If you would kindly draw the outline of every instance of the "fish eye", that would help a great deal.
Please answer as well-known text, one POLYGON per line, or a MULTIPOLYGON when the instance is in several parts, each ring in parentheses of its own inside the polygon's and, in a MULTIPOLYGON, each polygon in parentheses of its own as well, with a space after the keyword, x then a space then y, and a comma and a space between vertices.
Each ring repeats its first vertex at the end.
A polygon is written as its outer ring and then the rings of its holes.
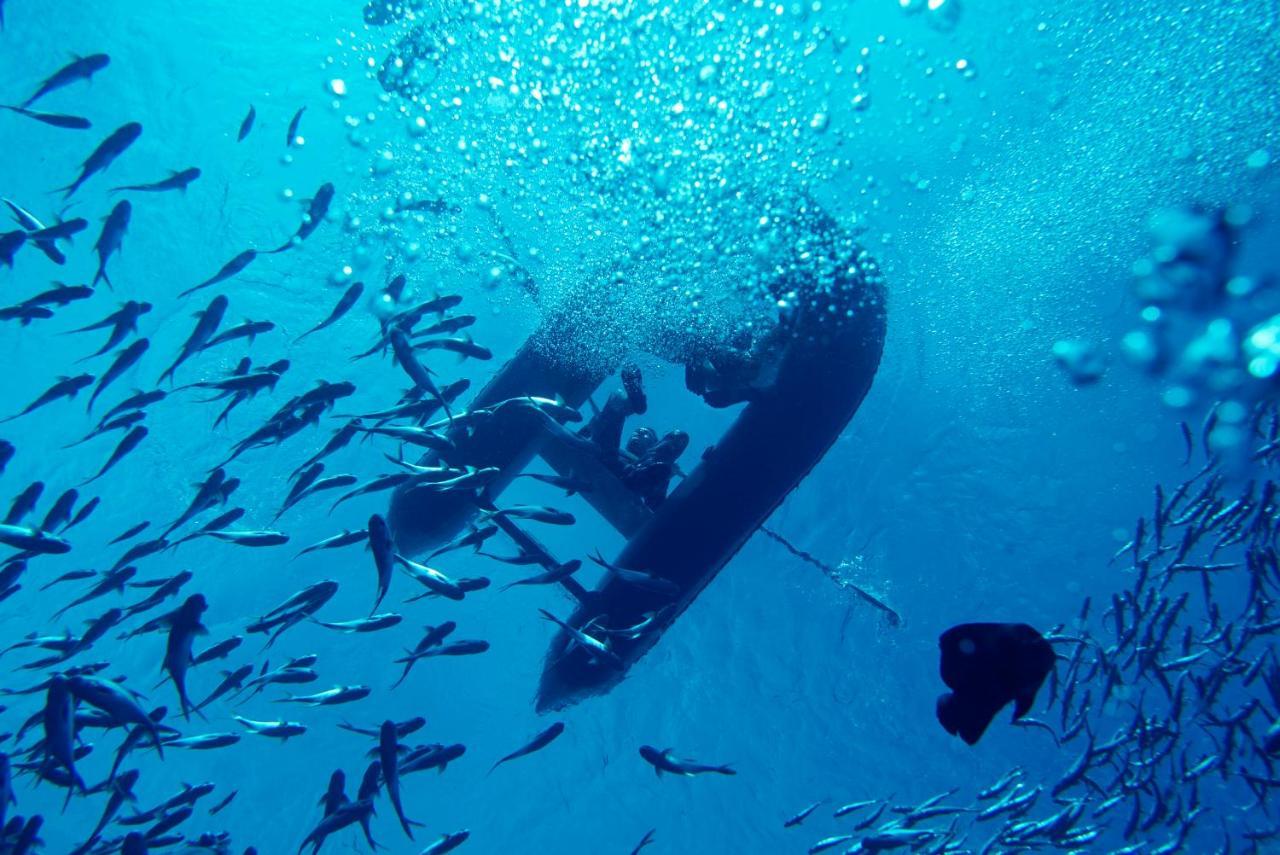
POLYGON ((957 645, 960 652, 966 655, 971 655, 976 651, 976 646, 971 638, 962 638, 957 645))

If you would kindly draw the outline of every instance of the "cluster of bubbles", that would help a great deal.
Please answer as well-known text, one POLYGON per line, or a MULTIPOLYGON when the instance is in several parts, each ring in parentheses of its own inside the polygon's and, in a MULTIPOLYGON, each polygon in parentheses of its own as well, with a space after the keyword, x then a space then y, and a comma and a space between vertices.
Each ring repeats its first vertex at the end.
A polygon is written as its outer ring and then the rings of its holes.
POLYGON ((1211 442, 1223 449, 1238 445, 1246 436, 1245 422, 1257 404, 1274 403, 1280 394, 1280 292, 1270 278, 1241 272, 1238 260, 1242 233, 1252 215, 1244 205, 1219 208, 1181 208, 1162 211, 1152 219, 1153 249, 1134 266, 1134 291, 1140 305, 1138 326, 1123 337, 1123 350, 1128 359, 1164 383, 1163 401, 1170 407, 1183 410, 1219 401, 1211 442))
MULTIPOLYGON (((451 6, 402 1, 371 4, 365 15, 371 38, 363 47, 368 79, 383 91, 377 122, 391 118, 403 134, 373 134, 374 114, 347 119, 352 142, 371 148, 384 193, 368 199, 374 212, 348 225, 365 240, 396 244, 397 257, 471 266, 495 289, 514 281, 533 293, 544 314, 572 312, 591 319, 595 339, 670 354, 674 337, 690 342, 724 341, 777 313, 779 197, 799 202, 841 170, 832 122, 868 108, 868 49, 856 49, 826 25, 821 2, 636 2, 514 3, 495 0, 451 6), (485 232, 502 236, 500 251, 478 250, 485 232), (440 209, 426 212, 410 203, 439 198, 440 209), (454 257, 431 256, 432 244, 449 244, 454 257), (455 205, 459 215, 447 222, 437 214, 455 205)), ((939 20, 954 15, 955 3, 928 0, 924 13, 939 20)))
MULTIPOLYGON (((1138 305, 1136 326, 1121 337, 1121 349, 1126 360, 1163 384, 1162 401, 1177 411, 1203 411, 1213 406, 1210 442, 1221 451, 1236 446, 1247 436, 1246 421, 1259 405, 1274 404, 1280 397, 1280 291, 1272 277, 1243 272, 1239 257, 1243 232, 1253 216, 1249 206, 1231 205, 1219 207, 1189 206, 1160 210, 1150 222, 1151 247, 1133 267, 1133 292, 1138 305)), ((1054 343, 1053 357, 1075 385, 1087 385, 1098 381, 1108 369, 1108 357, 1101 347, 1088 340, 1066 339, 1054 343)))

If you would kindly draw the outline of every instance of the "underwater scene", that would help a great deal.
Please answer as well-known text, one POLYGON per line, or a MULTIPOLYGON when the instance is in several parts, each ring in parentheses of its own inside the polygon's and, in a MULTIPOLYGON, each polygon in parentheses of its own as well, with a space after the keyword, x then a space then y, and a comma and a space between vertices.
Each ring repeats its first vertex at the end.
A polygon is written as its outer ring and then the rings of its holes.
POLYGON ((1280 88, 1280 3, 1006 0, 57 0, 0 2, 0 853, 810 853, 1280 853, 1280 88))

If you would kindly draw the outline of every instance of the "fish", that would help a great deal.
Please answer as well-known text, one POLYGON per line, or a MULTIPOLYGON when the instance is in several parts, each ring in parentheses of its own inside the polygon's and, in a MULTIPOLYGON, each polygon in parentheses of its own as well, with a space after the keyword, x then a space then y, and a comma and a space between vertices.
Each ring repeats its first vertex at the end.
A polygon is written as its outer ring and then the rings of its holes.
POLYGON ((71 545, 66 541, 51 534, 34 529, 16 525, 0 524, 0 543, 20 550, 37 554, 64 554, 71 551, 71 545))
POLYGON ((75 734, 73 698, 65 674, 56 674, 50 679, 46 694, 46 700, 42 716, 45 735, 44 748, 51 762, 65 770, 81 793, 87 793, 85 782, 75 767, 74 746, 75 734))
POLYGON ((388 591, 396 558, 394 546, 389 527, 384 519, 377 513, 370 517, 367 530, 369 538, 369 543, 374 559, 377 581, 377 591, 370 614, 375 613, 388 591))
POLYGON ((97 480, 104 475, 145 440, 149 433, 148 429, 144 426, 136 426, 129 430, 108 459, 95 475, 80 484, 80 486, 84 486, 97 480))
POLYGON ((36 306, 56 305, 54 306, 64 307, 74 302, 90 298, 95 293, 92 287, 68 285, 56 281, 53 288, 49 289, 23 301, 21 305, 36 306))
POLYGON ((269 612, 247 627, 248 632, 257 632, 268 633, 273 629, 277 629, 268 641, 267 648, 286 630, 312 616, 335 595, 339 587, 337 583, 331 580, 324 580, 308 586, 288 598, 269 612))
POLYGON ((296 142, 300 142, 298 135, 299 128, 301 120, 307 108, 305 106, 298 109, 292 118, 289 124, 286 135, 286 148, 292 147, 296 142))
POLYGON ((107 274, 107 264, 112 255, 119 251, 130 221, 132 209, 129 200, 123 200, 116 205, 105 219, 103 227, 95 246, 99 259, 98 268, 91 285, 96 286, 99 281, 105 281, 110 289, 114 290, 114 286, 107 274))
POLYGON ((247 137, 253 128, 256 117, 256 111, 253 105, 251 104, 246 115, 240 124, 237 136, 237 142, 243 142, 247 137))
POLYGON ((137 410, 125 413, 117 418, 103 423, 96 427, 83 437, 76 441, 63 446, 64 449, 78 446, 98 436, 117 430, 126 430, 146 419, 146 411, 137 410))
POLYGON ((230 279, 244 270, 253 262, 259 253, 253 249, 247 249, 237 255, 227 262, 212 276, 198 284, 179 293, 178 297, 185 297, 195 292, 230 279))
POLYGON ((218 803, 210 808, 209 815, 212 816, 216 815, 226 808, 234 799, 238 793, 238 790, 234 790, 218 803))
POLYGON ((150 312, 153 306, 149 302, 131 301, 122 304, 120 309, 98 322, 70 331, 72 333, 86 332, 111 327, 111 332, 106 343, 97 351, 84 359, 88 359, 102 354, 113 348, 131 333, 136 333, 138 321, 141 316, 150 312))
POLYGON ((427 625, 425 634, 413 650, 406 650, 407 657, 395 661, 404 663, 405 667, 401 676, 391 688, 396 687, 406 679, 413 665, 422 658, 427 651, 442 644, 445 639, 456 629, 456 623, 452 621, 447 621, 437 626, 427 625))
POLYGON ((297 337, 294 341, 298 342, 312 334, 326 328, 341 319, 359 300, 364 290, 364 283, 356 282, 347 288, 327 317, 322 321, 297 337))
POLYGON ((630 855, 639 855, 639 853, 653 842, 656 829, 650 828, 645 834, 635 847, 631 850, 630 855))
POLYGON ((277 702, 293 702, 307 704, 313 706, 334 706, 360 700, 368 696, 372 691, 369 687, 358 685, 354 686, 339 686, 325 691, 304 696, 291 695, 285 698, 278 699, 277 702))
POLYGON ((299 722, 277 721, 263 721, 251 720, 238 715, 233 715, 232 718, 244 726, 252 733, 286 741, 290 738, 302 735, 306 733, 307 728, 299 722))
POLYGON ((414 384, 438 403, 451 420, 452 412, 447 401, 442 396, 439 389, 414 354, 413 348, 403 330, 398 327, 393 327, 390 332, 390 342, 398 362, 414 384))
POLYGON ((413 836, 409 821, 406 817, 401 803, 399 765, 399 745, 395 721, 387 720, 381 724, 379 739, 378 758, 382 766, 382 775, 391 801, 402 828, 411 841, 413 836))
POLYGON ((192 659, 192 665, 196 666, 220 659, 225 658, 242 644, 244 637, 236 635, 221 641, 194 655, 192 659))
POLYGON ((534 473, 520 473, 514 477, 528 477, 565 491, 566 497, 571 497, 577 494, 590 492, 592 486, 590 481, 573 475, 569 475, 534 473))
POLYGON ((310 201, 302 223, 292 237, 279 247, 273 250, 267 251, 263 254, 275 254, 283 252, 298 245, 317 230, 324 221, 335 194, 334 184, 326 182, 318 190, 310 201))
POLYGON ((824 803, 824 801, 816 801, 792 816, 784 822, 783 827, 788 828, 796 827, 803 823, 814 811, 824 803))
POLYGON ((396 553, 393 558, 402 567, 406 574, 433 593, 455 601, 460 601, 465 598, 465 593, 456 582, 439 571, 412 561, 396 553))
POLYGON ((244 681, 253 674, 253 665, 244 665, 232 671, 222 671, 222 680, 214 690, 192 709, 197 712, 232 690, 241 690, 244 686, 244 681))
POLYGON ((34 92, 22 103, 22 107, 28 107, 51 92, 80 81, 87 81, 110 64, 110 56, 100 53, 81 57, 77 57, 44 80, 34 92))
POLYGON ((136 797, 132 791, 140 776, 140 772, 135 769, 126 772, 106 782, 109 793, 108 801, 98 822, 79 851, 86 849, 99 839, 102 831, 117 814, 125 801, 135 801, 136 797))
POLYGON ((1011 701, 1015 704, 1013 717, 1015 721, 1030 711, 1040 687, 1054 666, 1055 655, 1051 646, 1036 630, 1026 624, 1008 623, 974 623, 958 625, 944 632, 940 638, 942 680, 952 690, 938 698, 935 715, 945 730, 972 745, 979 740, 996 714, 1011 701))
POLYGON ((92 124, 89 119, 73 115, 53 113, 32 110, 21 106, 9 105, 0 105, 0 109, 8 110, 18 115, 35 120, 48 125, 64 129, 86 130, 91 128, 92 124))
POLYGON ((114 545, 130 539, 138 535, 150 525, 150 521, 145 520, 132 526, 108 542, 108 545, 114 545))
POLYGON ((11 307, 0 308, 0 321, 19 321, 23 327, 28 326, 34 321, 51 319, 54 315, 52 311, 44 307, 34 306, 19 305, 11 307))
POLYGON ((200 168, 191 167, 177 171, 172 171, 169 177, 152 183, 120 186, 112 188, 110 192, 165 192, 173 190, 177 190, 185 193, 186 189, 202 175, 200 168))
POLYGON ((504 591, 514 586, 553 584, 558 583, 571 578, 581 566, 581 560, 573 559, 535 576, 520 579, 507 584, 501 589, 504 591))
POLYGON ((93 383, 95 379, 93 375, 82 374, 71 377, 60 377, 57 382, 38 397, 19 413, 0 420, 0 422, 6 422, 19 418, 62 398, 74 398, 80 391, 93 383))
POLYGON ((74 487, 63 492, 49 509, 40 525, 40 529, 44 531, 55 531, 71 523, 72 512, 79 497, 79 493, 74 487))
POLYGON ((192 332, 182 346, 175 360, 158 378, 157 384, 163 383, 167 379, 172 379, 178 367, 188 359, 200 352, 216 332, 225 314, 229 302, 225 295, 219 295, 203 310, 195 314, 197 322, 192 332))
POLYGON ((415 345, 416 350, 446 350, 462 357, 486 361, 493 358, 493 352, 489 349, 476 344, 471 338, 445 338, 427 339, 415 345))
POLYGON ((486 518, 500 518, 519 519, 563 526, 572 525, 577 521, 572 514, 551 507, 517 505, 502 509, 483 512, 486 518))
POLYGON ((63 199, 69 198, 92 176, 107 169, 119 157, 142 135, 142 125, 136 122, 129 122, 110 134, 83 162, 79 176, 70 184, 59 190, 64 193, 63 199))
POLYGON ((76 675, 68 678, 67 684, 70 691, 77 699, 105 712, 118 724, 131 724, 143 727, 150 736, 159 756, 163 759, 163 749, 157 724, 126 689, 113 681, 90 675, 76 675))
POLYGON ((34 510, 45 488, 44 481, 35 481, 16 496, 11 503, 10 508, 2 522, 7 525, 14 525, 19 523, 34 510))
POLYGON ((609 648, 607 644, 591 636, 581 629, 577 629, 543 609, 538 609, 544 619, 556 624, 569 635, 574 642, 585 650, 590 658, 603 662, 618 670, 624 670, 624 665, 621 659, 609 648))
POLYGON ((621 567, 606 561, 598 552, 588 557, 595 563, 608 571, 621 581, 636 588, 668 597, 676 597, 681 593, 681 587, 675 583, 654 574, 621 567))
POLYGON ((7 267, 12 267, 17 253, 27 241, 28 237, 27 232, 20 230, 15 230, 0 234, 0 263, 7 267))
POLYGON ((192 594, 173 614, 168 622, 169 628, 162 665, 169 678, 174 684, 180 703, 184 719, 189 719, 192 708, 186 689, 186 676, 192 661, 192 648, 195 637, 209 633, 201 621, 209 606, 203 594, 192 594))
POLYGON ((211 339, 202 347, 201 351, 207 350, 217 345, 243 338, 247 338, 252 346, 257 336, 275 330, 275 324, 270 321, 254 321, 246 319, 243 323, 222 332, 211 339))
POLYGON ((185 748, 196 750, 210 750, 227 747, 238 743, 241 738, 237 733, 211 733, 171 739, 165 741, 166 746, 185 748))
POLYGON ((523 746, 499 759, 490 769, 490 774, 499 766, 511 760, 525 756, 543 749, 563 733, 565 726, 563 722, 554 722, 523 746))
POLYGON ((139 338, 118 353, 116 358, 106 372, 101 375, 87 405, 86 412, 92 412, 92 407, 97 398, 106 387, 139 361, 149 348, 151 344, 147 338, 139 338))
POLYGON ((470 832, 466 830, 455 832, 445 833, 440 839, 423 850, 419 855, 443 855, 456 849, 469 839, 470 832))
POLYGON ((209 536, 222 541, 248 547, 265 547, 281 545, 289 541, 289 537, 281 532, 262 530, 246 530, 242 531, 222 530, 212 530, 201 532, 205 536, 209 536))
POLYGON ((708 765, 686 760, 679 760, 672 757, 672 748, 659 750, 647 745, 642 745, 639 750, 640 756, 654 768, 655 774, 660 777, 664 772, 687 777, 705 773, 714 773, 729 776, 736 775, 736 771, 727 765, 708 765))
POLYGON ((325 539, 303 549, 295 557, 321 550, 339 548, 365 542, 368 538, 367 530, 345 531, 325 539))
POLYGON ((340 622, 331 622, 315 621, 318 625, 338 631, 350 633, 364 633, 377 631, 395 626, 402 622, 403 618, 397 614, 388 613, 373 615, 363 618, 340 622))

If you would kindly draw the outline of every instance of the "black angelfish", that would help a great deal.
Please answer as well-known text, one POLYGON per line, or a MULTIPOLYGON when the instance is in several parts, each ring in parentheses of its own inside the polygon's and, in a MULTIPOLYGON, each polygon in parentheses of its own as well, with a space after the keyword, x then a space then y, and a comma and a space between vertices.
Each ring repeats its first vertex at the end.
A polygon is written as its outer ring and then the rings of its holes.
POLYGON ((1042 684, 1054 666, 1055 655, 1049 643, 1031 626, 1020 623, 969 623, 953 627, 940 635, 941 661, 940 671, 943 681, 953 691, 943 694, 937 701, 936 713, 939 721, 949 733, 960 736, 969 745, 977 743, 996 714, 1011 701, 1015 703, 1013 719, 1017 720, 1029 711, 1042 684))

